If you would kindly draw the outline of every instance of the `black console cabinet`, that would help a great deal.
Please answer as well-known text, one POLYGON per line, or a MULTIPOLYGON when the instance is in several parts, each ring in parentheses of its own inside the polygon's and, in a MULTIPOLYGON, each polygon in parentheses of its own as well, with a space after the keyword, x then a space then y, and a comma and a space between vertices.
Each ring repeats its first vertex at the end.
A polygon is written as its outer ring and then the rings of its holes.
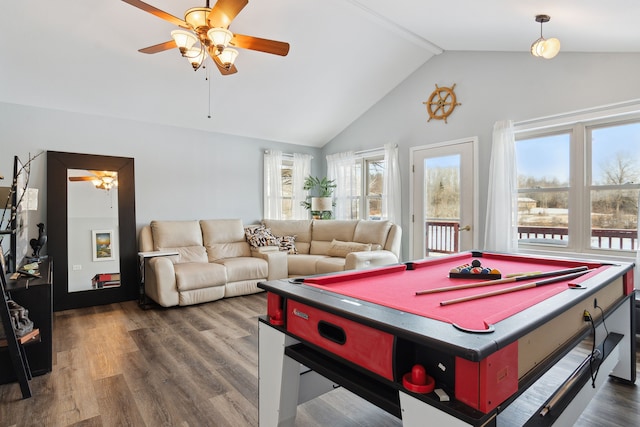
MULTIPOLYGON (((49 258, 41 261, 40 266, 41 278, 29 278, 21 277, 15 280, 8 279, 6 290, 15 302, 29 310, 29 317, 34 323, 34 328, 40 329, 40 342, 30 343, 24 346, 32 375, 38 376, 52 371, 52 345, 53 323, 52 319, 53 307, 52 293, 53 279, 53 261, 49 258)), ((8 348, 0 348, 0 383, 7 383, 17 380, 9 353, 8 348)))

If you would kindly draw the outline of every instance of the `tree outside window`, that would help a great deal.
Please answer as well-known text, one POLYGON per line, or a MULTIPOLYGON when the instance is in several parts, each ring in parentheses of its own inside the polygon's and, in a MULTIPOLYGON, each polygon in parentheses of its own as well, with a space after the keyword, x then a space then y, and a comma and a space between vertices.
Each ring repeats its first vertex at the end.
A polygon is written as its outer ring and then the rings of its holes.
POLYGON ((291 160, 283 159, 281 167, 282 189, 282 213, 283 219, 293 219, 293 163, 291 160))
POLYGON ((620 125, 588 128, 588 139, 591 144, 591 178, 590 194, 591 206, 590 210, 591 248, 619 249, 624 250, 638 249, 630 237, 637 234, 638 214, 638 191, 640 187, 640 123, 629 123, 620 125))

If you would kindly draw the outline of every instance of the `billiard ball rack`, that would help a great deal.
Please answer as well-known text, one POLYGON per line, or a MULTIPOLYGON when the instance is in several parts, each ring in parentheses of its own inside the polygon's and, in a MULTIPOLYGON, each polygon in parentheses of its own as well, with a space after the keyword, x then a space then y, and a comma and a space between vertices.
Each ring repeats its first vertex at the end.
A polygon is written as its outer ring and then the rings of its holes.
POLYGON ((501 279, 502 275, 499 269, 483 266, 482 263, 477 257, 469 263, 458 266, 450 270, 449 275, 450 278, 477 279, 493 280, 497 279, 501 279))

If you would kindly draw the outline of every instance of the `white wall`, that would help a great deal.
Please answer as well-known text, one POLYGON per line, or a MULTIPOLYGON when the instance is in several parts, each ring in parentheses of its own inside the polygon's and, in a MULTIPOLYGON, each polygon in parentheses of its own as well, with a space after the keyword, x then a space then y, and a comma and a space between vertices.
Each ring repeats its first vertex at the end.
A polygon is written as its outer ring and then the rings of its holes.
MULTIPOLYGON (((46 150, 130 157, 135 158, 136 196, 136 220, 138 228, 154 219, 240 218, 246 223, 254 223, 262 218, 263 153, 265 149, 277 149, 287 152, 309 153, 314 156, 312 171, 319 170, 320 150, 315 148, 190 130, 131 121, 9 104, 0 102, 0 174, 6 177, 0 184, 7 187, 11 182, 14 154, 26 162, 27 156, 46 150)), ((39 189, 39 210, 30 214, 29 221, 32 238, 37 236, 37 222, 46 222, 46 156, 42 155, 33 161, 30 186, 39 189)))
MULTIPOLYGON (((552 60, 543 60, 524 53, 470 52, 446 52, 433 58, 323 148, 322 158, 331 153, 379 147, 388 142, 396 142, 399 147, 401 171, 410 171, 409 148, 474 136, 479 137, 479 148, 480 220, 478 224, 481 236, 475 247, 480 248, 483 242, 492 129, 496 121, 510 119, 517 121, 562 113, 640 98, 640 54, 591 54, 561 53, 552 60), (462 105, 456 108, 446 124, 438 119, 427 122, 428 115, 424 104, 436 85, 451 87, 455 82, 457 99, 462 105)), ((409 202, 409 173, 402 173, 403 229, 403 254, 409 254, 408 237, 410 221, 409 202)))

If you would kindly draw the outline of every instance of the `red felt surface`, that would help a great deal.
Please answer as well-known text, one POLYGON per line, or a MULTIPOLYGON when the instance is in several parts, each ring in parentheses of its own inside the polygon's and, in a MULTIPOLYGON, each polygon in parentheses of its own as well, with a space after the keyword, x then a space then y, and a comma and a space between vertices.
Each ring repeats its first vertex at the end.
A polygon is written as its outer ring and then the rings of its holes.
POLYGON ((366 270, 329 276, 305 279, 306 284, 355 298, 449 323, 454 323, 464 328, 481 330, 561 292, 580 292, 579 290, 569 289, 569 284, 580 283, 607 267, 597 263, 542 259, 531 257, 496 254, 485 254, 480 260, 483 266, 499 269, 504 276, 508 274, 532 271, 543 272, 584 266, 597 269, 578 278, 514 292, 445 306, 440 305, 441 301, 483 293, 536 281, 542 279, 532 279, 518 282, 420 295, 414 295, 417 291, 448 286, 454 286, 478 281, 473 279, 452 279, 448 277, 450 269, 473 260, 469 253, 459 255, 414 262, 414 270, 405 270, 396 266, 371 270, 366 270))

